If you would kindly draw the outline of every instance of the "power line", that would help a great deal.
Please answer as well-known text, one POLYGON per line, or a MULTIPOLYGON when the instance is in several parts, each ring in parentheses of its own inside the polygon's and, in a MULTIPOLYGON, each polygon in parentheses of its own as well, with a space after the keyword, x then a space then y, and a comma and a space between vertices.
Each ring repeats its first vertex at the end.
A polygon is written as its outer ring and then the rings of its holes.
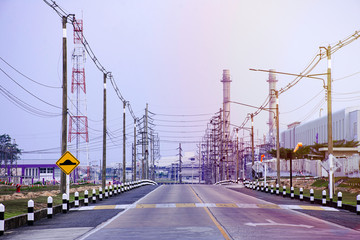
MULTIPOLYGON (((125 103, 128 108, 133 119, 137 119, 133 112, 132 108, 129 102, 125 100, 125 99, 122 95, 111 73, 112 72, 107 71, 97 58, 90 46, 83 33, 81 32, 76 31, 77 36, 81 39, 81 42, 89 56, 92 60, 98 69, 109 78, 112 85, 119 99, 124 103, 125 103)), ((78 22, 76 21, 75 16, 74 14, 69 14, 56 4, 55 1, 51 0, 51 2, 47 0, 43 0, 46 4, 52 8, 60 17, 66 17, 67 21, 72 24, 74 29, 79 28, 78 22)))
POLYGON ((4 87, 0 85, 0 91, 2 95, 15 105, 21 109, 33 115, 41 117, 56 117, 61 116, 61 113, 54 113, 45 111, 35 107, 20 99, 14 95, 9 91, 4 88, 4 87))
POLYGON ((212 113, 208 113, 192 114, 168 114, 158 113, 154 113, 150 111, 148 112, 154 115, 162 116, 175 117, 190 117, 205 116, 209 116, 214 114, 212 113))
POLYGON ((323 89, 308 101, 304 104, 295 109, 292 110, 287 112, 281 112, 281 114, 286 114, 291 113, 298 110, 299 109, 303 107, 313 100, 318 96, 325 90, 323 89))
POLYGON ((48 85, 38 82, 27 76, 21 72, 11 65, 1 57, 0 58, 1 60, 14 70, 21 75, 27 79, 39 85, 49 88, 53 88, 58 89, 62 87, 60 87, 52 86, 48 85))
POLYGON ((338 81, 351 77, 355 75, 360 74, 360 70, 359 72, 356 72, 352 74, 348 75, 344 77, 333 80, 334 81, 338 81))
POLYGON ((61 109, 61 107, 59 107, 48 102, 38 97, 32 93, 28 90, 26 89, 9 75, 1 68, 0 67, 0 71, 1 71, 10 79, 15 83, 21 88, 29 94, 40 101, 46 104, 55 108, 61 109))
POLYGON ((157 119, 153 119, 154 121, 165 122, 177 122, 181 123, 192 122, 204 122, 208 121, 208 119, 198 120, 169 120, 157 119))

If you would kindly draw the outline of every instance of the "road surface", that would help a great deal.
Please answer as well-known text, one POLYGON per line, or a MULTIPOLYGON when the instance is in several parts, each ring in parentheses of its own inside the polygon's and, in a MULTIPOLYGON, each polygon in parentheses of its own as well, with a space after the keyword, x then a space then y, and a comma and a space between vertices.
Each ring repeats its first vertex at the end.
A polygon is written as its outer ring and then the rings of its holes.
MULTIPOLYGON (((52 220, 46 220, 48 224, 46 229, 39 229, 39 222, 32 227, 25 227, 29 235, 33 231, 40 235, 39 239, 79 239, 83 240, 108 239, 202 239, 206 240, 217 239, 348 239, 360 239, 360 224, 355 223, 348 226, 341 225, 327 220, 330 216, 341 213, 344 218, 357 219, 360 223, 360 218, 353 213, 341 212, 335 209, 318 205, 313 205, 295 200, 289 200, 291 204, 287 202, 276 203, 254 196, 235 190, 239 185, 229 187, 208 185, 163 185, 156 188, 151 186, 144 187, 149 194, 140 193, 140 188, 103 202, 87 207, 82 207, 73 211, 69 214, 74 222, 75 227, 66 226, 52 229, 52 220), (85 216, 93 216, 93 220, 88 219, 87 223, 80 226, 76 225, 76 217, 81 214, 85 216), (314 212, 326 212, 327 218, 315 217, 314 212), (126 194, 130 195, 139 192, 137 201, 135 196, 125 202, 126 194), (56 231, 62 233, 59 238, 54 237, 56 231), (107 215, 106 220, 100 219, 105 211, 107 215), (45 230, 48 232, 47 238, 40 234, 45 234, 45 230), (97 223, 91 225, 92 221, 97 223)), ((13 237, 20 237, 23 235, 14 232, 13 237)))

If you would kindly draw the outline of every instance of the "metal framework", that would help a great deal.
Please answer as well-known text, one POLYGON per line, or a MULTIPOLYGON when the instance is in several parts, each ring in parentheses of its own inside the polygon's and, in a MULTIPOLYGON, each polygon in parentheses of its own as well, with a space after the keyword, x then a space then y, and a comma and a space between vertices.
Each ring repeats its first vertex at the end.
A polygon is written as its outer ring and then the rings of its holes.
MULTIPOLYGON (((72 95, 71 99, 72 103, 71 107, 76 111, 70 115, 69 122, 68 142, 76 141, 75 154, 79 161, 80 159, 80 148, 81 138, 85 141, 86 145, 89 141, 88 126, 88 119, 86 115, 87 110, 86 101, 86 84, 85 71, 84 64, 86 60, 85 54, 85 50, 82 44, 83 40, 83 20, 76 20, 75 21, 73 34, 74 48, 72 55, 73 66, 72 71, 72 78, 71 91, 72 95)), ((76 171, 73 176, 75 181, 77 176, 76 171)), ((86 146, 85 154, 88 156, 87 145, 86 146)), ((88 178, 90 178, 90 172, 88 172, 88 178)))

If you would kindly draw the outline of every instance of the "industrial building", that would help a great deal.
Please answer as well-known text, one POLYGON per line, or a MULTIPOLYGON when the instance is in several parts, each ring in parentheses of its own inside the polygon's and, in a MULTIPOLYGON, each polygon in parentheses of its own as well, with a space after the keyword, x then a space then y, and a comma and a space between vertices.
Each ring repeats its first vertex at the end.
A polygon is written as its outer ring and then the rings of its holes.
MULTIPOLYGON (((302 142, 305 145, 312 145, 315 143, 327 143, 327 116, 324 116, 317 119, 301 124, 300 122, 296 122, 289 125, 287 130, 281 132, 280 146, 286 148, 294 148, 298 142, 302 142)), ((355 107, 350 107, 337 111, 332 114, 332 122, 333 140, 359 141, 360 131, 360 127, 358 123, 360 119, 360 105, 355 107)))

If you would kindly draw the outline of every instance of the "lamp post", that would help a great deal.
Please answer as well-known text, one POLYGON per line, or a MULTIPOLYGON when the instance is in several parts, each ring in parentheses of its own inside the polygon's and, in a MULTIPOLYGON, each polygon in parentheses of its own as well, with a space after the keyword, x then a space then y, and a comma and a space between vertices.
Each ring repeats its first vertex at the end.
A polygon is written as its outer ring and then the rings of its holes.
MULTIPOLYGON (((305 75, 288 73, 275 71, 271 70, 253 69, 249 69, 249 70, 254 71, 269 72, 286 75, 295 76, 303 78, 309 78, 313 79, 322 80, 323 82, 323 87, 328 90, 327 91, 329 95, 329 89, 330 91, 330 96, 331 94, 331 62, 329 59, 329 55, 331 55, 331 52, 327 49, 330 49, 330 45, 326 50, 327 50, 328 58, 328 72, 325 74, 311 74, 305 75), (328 75, 328 87, 325 87, 325 83, 324 79, 317 77, 322 75, 328 75), (329 82, 330 80, 330 84, 329 86, 329 82)), ((279 100, 278 102, 279 91, 275 91, 276 99, 276 112, 277 134, 277 180, 279 184, 280 182, 280 160, 279 141, 279 122, 278 107, 279 100)), ((332 133, 332 125, 330 121, 330 125, 329 123, 329 117, 331 121, 331 102, 329 104, 329 97, 328 100, 328 105, 330 104, 330 112, 328 106, 328 133, 329 133, 329 131, 332 133)), ((328 134, 328 138, 329 146, 330 149, 330 140, 331 142, 331 154, 332 152, 332 134, 330 134, 328 134)), ((330 155, 330 150, 329 153, 330 155)), ((331 95, 330 98, 331 99, 331 95)))
POLYGON ((302 142, 299 142, 296 146, 292 152, 290 152, 290 187, 294 186, 292 184, 292 159, 293 151, 295 154, 299 147, 302 147, 302 142))

